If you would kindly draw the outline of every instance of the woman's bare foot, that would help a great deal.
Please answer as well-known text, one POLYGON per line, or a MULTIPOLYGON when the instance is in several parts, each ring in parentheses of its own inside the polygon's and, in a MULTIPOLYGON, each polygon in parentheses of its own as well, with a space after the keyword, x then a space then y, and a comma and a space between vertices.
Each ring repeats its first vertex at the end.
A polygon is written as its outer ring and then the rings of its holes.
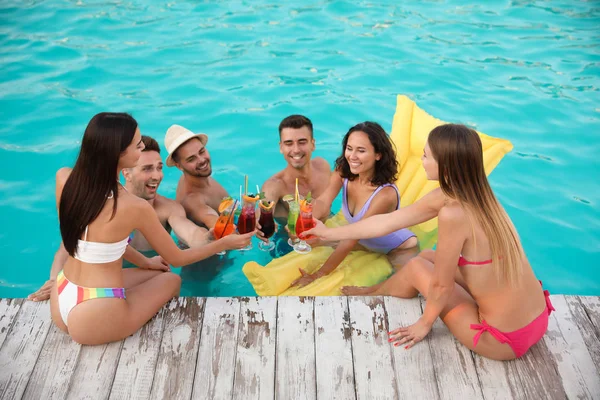
POLYGON ((343 294, 347 296, 362 296, 369 295, 373 292, 377 289, 371 286, 369 287, 363 286, 362 287, 356 286, 345 286, 341 288, 342 295, 343 294))

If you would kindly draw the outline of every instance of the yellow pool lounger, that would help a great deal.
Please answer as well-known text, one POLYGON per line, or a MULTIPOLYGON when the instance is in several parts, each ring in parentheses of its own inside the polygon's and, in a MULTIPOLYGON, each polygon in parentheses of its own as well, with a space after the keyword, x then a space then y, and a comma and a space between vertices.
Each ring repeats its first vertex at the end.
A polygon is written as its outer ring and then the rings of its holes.
MULTIPOLYGON (((281 295, 308 296, 331 296, 340 294, 340 288, 347 285, 368 286, 375 284, 387 278, 392 273, 392 268, 386 256, 372 252, 356 251, 350 253, 334 272, 313 282, 302 288, 294 287, 290 288, 290 284, 300 276, 299 267, 310 273, 316 271, 326 260, 333 251, 331 247, 317 247, 307 255, 301 255, 294 252, 270 262, 264 267, 254 262, 247 262, 242 269, 244 273, 253 286, 258 295, 264 296, 281 295)), ((439 186, 438 182, 428 181, 421 164, 421 156, 429 133, 433 128, 446 123, 428 114, 417 106, 414 102, 404 95, 397 95, 397 105, 390 136, 396 146, 400 169, 399 177, 396 183, 400 192, 402 208, 408 206, 439 186)), ((478 132, 481 137, 486 175, 490 173, 513 147, 510 141, 491 137, 482 133, 478 132)), ((432 248, 437 240, 437 218, 409 228, 418 236, 421 249, 432 248)), ((327 226, 339 226, 346 223, 344 217, 339 213, 326 222, 327 226)))

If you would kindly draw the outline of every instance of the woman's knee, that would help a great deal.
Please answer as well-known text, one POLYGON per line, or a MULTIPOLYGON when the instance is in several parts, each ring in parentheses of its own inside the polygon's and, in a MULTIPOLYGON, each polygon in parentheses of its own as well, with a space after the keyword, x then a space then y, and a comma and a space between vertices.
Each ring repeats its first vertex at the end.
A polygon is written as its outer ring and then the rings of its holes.
POLYGON ((180 275, 171 272, 167 272, 162 275, 165 280, 169 286, 171 289, 172 287, 173 296, 178 296, 180 291, 181 283, 181 279, 180 275))
POLYGON ((425 269, 430 270, 431 265, 432 265, 430 261, 417 255, 409 260, 406 264, 404 268, 405 269, 407 269, 412 272, 416 272, 421 271, 425 269))
POLYGON ((406 280, 410 281, 421 294, 425 295, 424 290, 428 287, 428 283, 431 277, 433 266, 431 262, 418 256, 416 256, 409 260, 402 270, 397 273, 403 273, 402 277, 406 280))
POLYGON ((432 262, 435 256, 435 251, 431 249, 424 249, 426 250, 422 250, 419 254, 419 257, 421 257, 432 262))
POLYGON ((416 248, 418 245, 418 240, 417 238, 413 236, 408 239, 397 248, 401 250, 406 250, 416 248))

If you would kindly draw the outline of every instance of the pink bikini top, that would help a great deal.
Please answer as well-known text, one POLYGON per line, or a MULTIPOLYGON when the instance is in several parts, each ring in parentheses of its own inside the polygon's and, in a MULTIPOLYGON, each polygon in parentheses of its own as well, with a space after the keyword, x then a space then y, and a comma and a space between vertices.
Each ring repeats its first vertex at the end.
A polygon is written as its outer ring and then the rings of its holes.
POLYGON ((479 266, 483 265, 490 264, 492 263, 492 259, 487 260, 483 261, 469 261, 466 259, 461 255, 458 261, 458 265, 459 267, 463 267, 469 265, 474 265, 479 266))

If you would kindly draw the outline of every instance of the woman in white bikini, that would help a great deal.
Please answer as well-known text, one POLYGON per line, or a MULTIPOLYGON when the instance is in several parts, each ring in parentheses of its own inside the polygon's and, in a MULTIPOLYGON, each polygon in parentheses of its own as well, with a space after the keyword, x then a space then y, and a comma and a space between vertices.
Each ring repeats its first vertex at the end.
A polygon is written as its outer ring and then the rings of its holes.
POLYGON ((137 123, 130 115, 122 113, 99 113, 91 119, 84 134, 79 155, 73 169, 63 168, 56 173, 56 196, 62 240, 69 257, 58 277, 51 295, 51 312, 54 323, 79 343, 92 345, 121 340, 131 335, 155 315, 158 310, 172 297, 178 295, 181 282, 178 275, 160 270, 122 269, 122 258, 128 244, 129 234, 134 230, 139 230, 159 254, 171 265, 180 266, 199 261, 219 251, 244 247, 248 244, 254 232, 243 235, 230 235, 201 247, 182 250, 178 248, 160 223, 156 214, 148 202, 129 193, 118 183, 119 171, 135 166, 143 148, 137 123))

